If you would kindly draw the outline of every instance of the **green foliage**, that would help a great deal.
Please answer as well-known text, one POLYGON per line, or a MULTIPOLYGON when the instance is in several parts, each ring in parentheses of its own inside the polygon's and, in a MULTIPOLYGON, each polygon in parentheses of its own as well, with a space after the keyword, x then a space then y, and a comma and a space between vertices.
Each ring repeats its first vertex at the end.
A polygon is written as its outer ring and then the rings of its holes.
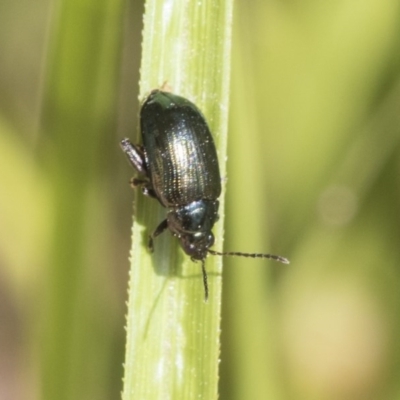
POLYGON ((240 2, 235 11, 230 128, 226 222, 226 249, 244 249, 248 251, 269 251, 287 256, 291 262, 289 266, 267 263, 255 265, 241 260, 225 261, 224 293, 227 304, 222 340, 222 398, 237 399, 368 399, 395 398, 398 384, 391 381, 391 365, 398 360, 398 346, 394 344, 399 326, 398 268, 399 264, 398 193, 399 118, 398 19, 399 4, 395 1, 369 1, 361 6, 355 2, 257 2, 251 8, 240 2), (223 383, 235 382, 234 388, 223 383))
POLYGON ((151 257, 144 248, 148 234, 166 214, 158 204, 137 194, 128 321, 129 340, 125 374, 124 398, 147 399, 146 387, 158 393, 165 388, 173 398, 188 398, 196 392, 206 399, 216 398, 217 358, 221 358, 220 398, 229 400, 398 399, 399 349, 399 200, 399 1, 393 0, 344 1, 236 1, 233 30, 231 95, 228 103, 230 9, 210 1, 162 2, 163 8, 147 5, 142 58, 140 52, 143 6, 138 2, 129 2, 123 12, 122 2, 59 1, 50 14, 47 2, 5 1, 0 4, 0 256, 1 334, 0 349, 1 390, 19 399, 119 399, 122 386, 126 289, 133 195, 127 183, 132 174, 117 144, 126 135, 136 142, 138 98, 167 81, 172 90, 195 101, 210 121, 219 150, 227 202, 224 247, 222 243, 223 220, 216 225, 217 250, 273 252, 290 258, 290 266, 269 261, 225 258, 223 280, 220 275, 222 259, 209 257, 210 301, 204 305, 200 267, 188 260, 167 232, 158 239, 151 257), (222 280, 223 284, 221 355, 218 340, 222 280), (225 171, 226 121, 229 109, 228 167, 225 171), (139 58, 142 62, 139 95, 137 91, 139 58))
MULTIPOLYGON (((155 253, 150 255, 147 248, 147 236, 165 216, 165 211, 156 202, 144 199, 140 193, 136 198, 136 219, 133 229, 133 246, 131 256, 131 266, 128 311, 128 337, 123 400, 172 398, 176 399, 217 398, 218 376, 222 260, 217 257, 209 257, 206 263, 209 279, 210 295, 208 303, 204 303, 204 292, 200 267, 192 262, 178 247, 178 242, 165 233, 155 241, 155 253)), ((221 173, 225 175, 225 165, 229 78, 230 72, 230 38, 232 10, 232 1, 220 1, 188 2, 183 0, 172 3, 172 10, 161 1, 147 1, 144 22, 140 91, 142 100, 151 89, 164 85, 195 102, 204 113, 214 134, 221 162, 221 173)), ((221 247, 223 222, 223 200, 220 207, 221 217, 216 228, 216 245, 221 247)))

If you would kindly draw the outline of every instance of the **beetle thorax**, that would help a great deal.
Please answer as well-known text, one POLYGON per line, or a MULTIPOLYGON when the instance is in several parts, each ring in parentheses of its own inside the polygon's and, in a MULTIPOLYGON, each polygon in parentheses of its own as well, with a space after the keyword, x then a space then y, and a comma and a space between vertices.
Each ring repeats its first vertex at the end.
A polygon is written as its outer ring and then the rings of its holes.
POLYGON ((207 253, 207 249, 211 247, 214 243, 214 237, 211 231, 214 224, 218 219, 218 211, 219 201, 199 200, 186 205, 170 209, 167 219, 169 228, 174 235, 178 237, 185 252, 194 259, 201 260, 205 258, 207 253))

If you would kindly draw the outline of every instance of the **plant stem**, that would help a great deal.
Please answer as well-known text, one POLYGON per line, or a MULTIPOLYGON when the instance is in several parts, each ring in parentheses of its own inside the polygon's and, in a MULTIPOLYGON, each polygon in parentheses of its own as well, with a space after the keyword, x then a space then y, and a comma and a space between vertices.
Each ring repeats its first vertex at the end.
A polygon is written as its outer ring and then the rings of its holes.
MULTIPOLYGON (((148 235, 165 216, 166 210, 138 193, 135 202, 135 220, 133 234, 127 327, 127 347, 123 399, 217 399, 218 376, 222 259, 218 257, 209 257, 206 263, 210 289, 209 301, 205 304, 200 265, 192 262, 179 248, 177 240, 166 233, 155 241, 155 253, 149 254, 146 244, 148 235)), ((209 0, 194 2, 179 0, 172 2, 148 0, 145 9, 140 89, 141 101, 150 90, 167 84, 173 92, 188 98, 202 110, 208 122, 216 142, 220 163, 221 176, 225 177, 226 141, 229 87, 232 10, 232 0, 209 0)), ((220 250, 222 246, 223 216, 223 195, 220 199, 220 219, 214 230, 216 238, 215 248, 220 250)))

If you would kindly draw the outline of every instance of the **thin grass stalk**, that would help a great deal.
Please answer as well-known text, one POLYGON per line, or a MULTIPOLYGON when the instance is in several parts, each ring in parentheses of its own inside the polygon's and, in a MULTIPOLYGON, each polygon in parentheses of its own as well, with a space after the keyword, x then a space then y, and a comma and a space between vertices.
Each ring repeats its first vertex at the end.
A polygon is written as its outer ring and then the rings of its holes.
MULTIPOLYGON (((167 233, 156 239, 154 253, 150 254, 147 248, 147 236, 165 216, 165 209, 138 193, 135 199, 135 221, 133 227, 127 329, 127 344, 123 400, 144 399, 217 399, 218 369, 220 350, 220 324, 222 259, 218 257, 209 257, 206 262, 209 280, 210 294, 208 303, 204 303, 204 293, 200 265, 192 262, 179 248, 177 240, 167 233)), ((232 0, 177 1, 148 0, 145 9, 140 88, 140 101, 153 89, 167 84, 173 92, 188 98, 198 105, 207 119, 215 140, 220 161, 221 175, 225 177, 226 139, 228 115, 232 10, 232 0)), ((220 219, 213 230, 216 237, 215 249, 221 250, 223 226, 223 196, 220 197, 220 219)))

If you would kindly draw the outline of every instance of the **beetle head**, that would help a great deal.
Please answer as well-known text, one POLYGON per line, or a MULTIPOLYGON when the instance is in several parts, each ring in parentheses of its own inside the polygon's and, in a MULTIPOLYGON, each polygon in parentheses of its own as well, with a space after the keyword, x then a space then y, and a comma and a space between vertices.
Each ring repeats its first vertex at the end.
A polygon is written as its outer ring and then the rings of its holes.
POLYGON ((218 218, 217 209, 218 211, 218 201, 200 200, 184 206, 178 207, 169 211, 167 219, 169 228, 175 236, 179 238, 183 250, 194 260, 205 260, 208 250, 214 243, 214 237, 211 230, 215 222, 218 218))
POLYGON ((186 234, 179 236, 181 246, 187 255, 188 254, 193 260, 203 260, 207 257, 208 250, 214 243, 214 235, 210 232, 206 233, 200 232, 202 233, 186 234))

